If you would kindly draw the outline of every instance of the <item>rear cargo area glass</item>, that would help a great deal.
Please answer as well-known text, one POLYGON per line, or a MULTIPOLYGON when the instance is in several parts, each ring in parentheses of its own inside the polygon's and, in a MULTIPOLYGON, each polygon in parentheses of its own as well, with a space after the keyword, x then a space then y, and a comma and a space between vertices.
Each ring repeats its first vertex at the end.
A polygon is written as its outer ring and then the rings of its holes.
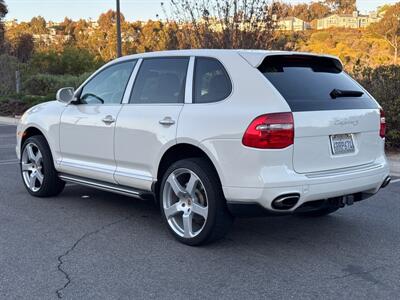
POLYGON ((343 71, 340 62, 334 58, 303 55, 274 55, 266 57, 262 63, 258 68, 261 73, 266 77, 285 99, 293 112, 327 110, 364 109, 371 109, 378 108, 376 102, 348 75, 343 71), (335 89, 350 91, 360 91, 364 94, 360 97, 341 97, 333 99, 329 94, 335 89))

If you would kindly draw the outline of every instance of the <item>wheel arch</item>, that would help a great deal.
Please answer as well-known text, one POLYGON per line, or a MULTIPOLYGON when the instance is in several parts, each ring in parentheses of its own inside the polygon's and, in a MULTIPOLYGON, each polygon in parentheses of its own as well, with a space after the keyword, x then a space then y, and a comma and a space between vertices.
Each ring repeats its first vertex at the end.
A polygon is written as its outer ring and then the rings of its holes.
POLYGON ((157 176, 157 180, 152 190, 158 195, 159 190, 163 174, 165 173, 170 165, 175 162, 183 159, 197 157, 203 158, 207 160, 216 173, 220 184, 222 183, 221 174, 216 163, 214 158, 210 155, 206 149, 204 149, 198 145, 187 143, 179 143, 172 146, 165 151, 160 160, 158 165, 157 176))
POLYGON ((44 137, 46 140, 47 141, 45 134, 41 130, 36 127, 32 126, 29 126, 23 131, 21 141, 21 150, 24 143, 28 138, 36 135, 40 135, 44 137))
POLYGON ((47 135, 46 135, 44 130, 37 126, 33 125, 28 125, 23 130, 21 136, 21 140, 19 148, 20 150, 21 156, 22 154, 22 148, 24 144, 25 141, 29 138, 33 136, 43 136, 46 142, 50 149, 50 152, 52 156, 53 161, 54 159, 54 150, 51 144, 47 135))

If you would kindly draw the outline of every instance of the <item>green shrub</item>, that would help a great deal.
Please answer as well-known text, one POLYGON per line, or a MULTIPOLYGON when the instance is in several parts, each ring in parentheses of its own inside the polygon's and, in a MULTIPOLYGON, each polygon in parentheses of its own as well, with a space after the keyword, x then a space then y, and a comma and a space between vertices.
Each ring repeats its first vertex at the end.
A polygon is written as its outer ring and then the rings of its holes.
POLYGON ((11 116, 20 115, 24 113, 31 105, 25 103, 21 101, 11 100, 3 100, 5 101, 0 101, 0 116, 11 116))
POLYGON ((9 95, 7 94, 14 93, 16 89, 16 85, 15 76, 18 65, 18 62, 16 58, 8 55, 0 55, 0 96, 9 95))
POLYGON ((87 72, 95 71, 103 62, 97 60, 95 56, 85 49, 67 47, 60 53, 53 51, 35 53, 29 63, 29 68, 31 73, 48 74, 58 74, 56 75, 70 74, 75 76, 87 72))
POLYGON ((45 96, 25 95, 20 97, 20 98, 22 101, 23 102, 30 105, 31 106, 44 102, 50 101, 55 99, 55 95, 54 94, 50 94, 45 96))
POLYGON ((90 73, 86 73, 79 76, 65 75, 55 75, 43 74, 33 75, 27 78, 23 83, 23 89, 24 93, 28 95, 43 96, 53 95, 53 99, 56 93, 60 88, 65 87, 72 87, 76 88, 83 83, 86 78, 90 75, 90 73))

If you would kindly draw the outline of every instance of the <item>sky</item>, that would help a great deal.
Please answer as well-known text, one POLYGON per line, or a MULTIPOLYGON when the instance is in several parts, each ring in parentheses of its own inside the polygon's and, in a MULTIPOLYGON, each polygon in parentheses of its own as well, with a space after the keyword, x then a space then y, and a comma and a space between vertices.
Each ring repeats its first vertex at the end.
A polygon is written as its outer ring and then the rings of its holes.
MULTIPOLYGON (((66 16, 74 20, 91 18, 96 21, 100 14, 110 9, 115 9, 115 0, 5 0, 9 11, 6 20, 16 19, 19 21, 27 21, 35 16, 42 15, 46 20, 61 21, 66 16)), ((131 21, 136 20, 141 20, 156 19, 157 13, 162 19, 164 15, 161 8, 161 2, 165 2, 168 8, 170 0, 120 0, 121 4, 121 10, 127 20, 131 21)), ((359 11, 364 12, 372 11, 378 6, 386 4, 398 2, 399 0, 357 0, 357 4, 359 11)), ((290 3, 311 2, 306 0, 288 0, 284 2, 290 3)))

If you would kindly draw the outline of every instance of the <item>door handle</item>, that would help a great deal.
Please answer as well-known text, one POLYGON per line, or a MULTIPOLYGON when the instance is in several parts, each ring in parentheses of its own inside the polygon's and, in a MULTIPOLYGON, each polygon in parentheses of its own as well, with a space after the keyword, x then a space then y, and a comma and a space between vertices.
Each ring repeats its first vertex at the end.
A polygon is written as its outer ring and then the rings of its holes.
POLYGON ((166 126, 170 126, 175 124, 175 121, 170 117, 165 117, 165 118, 159 121, 159 124, 166 126))
POLYGON ((115 122, 116 120, 112 117, 114 116, 108 115, 101 120, 107 125, 109 125, 115 122))

